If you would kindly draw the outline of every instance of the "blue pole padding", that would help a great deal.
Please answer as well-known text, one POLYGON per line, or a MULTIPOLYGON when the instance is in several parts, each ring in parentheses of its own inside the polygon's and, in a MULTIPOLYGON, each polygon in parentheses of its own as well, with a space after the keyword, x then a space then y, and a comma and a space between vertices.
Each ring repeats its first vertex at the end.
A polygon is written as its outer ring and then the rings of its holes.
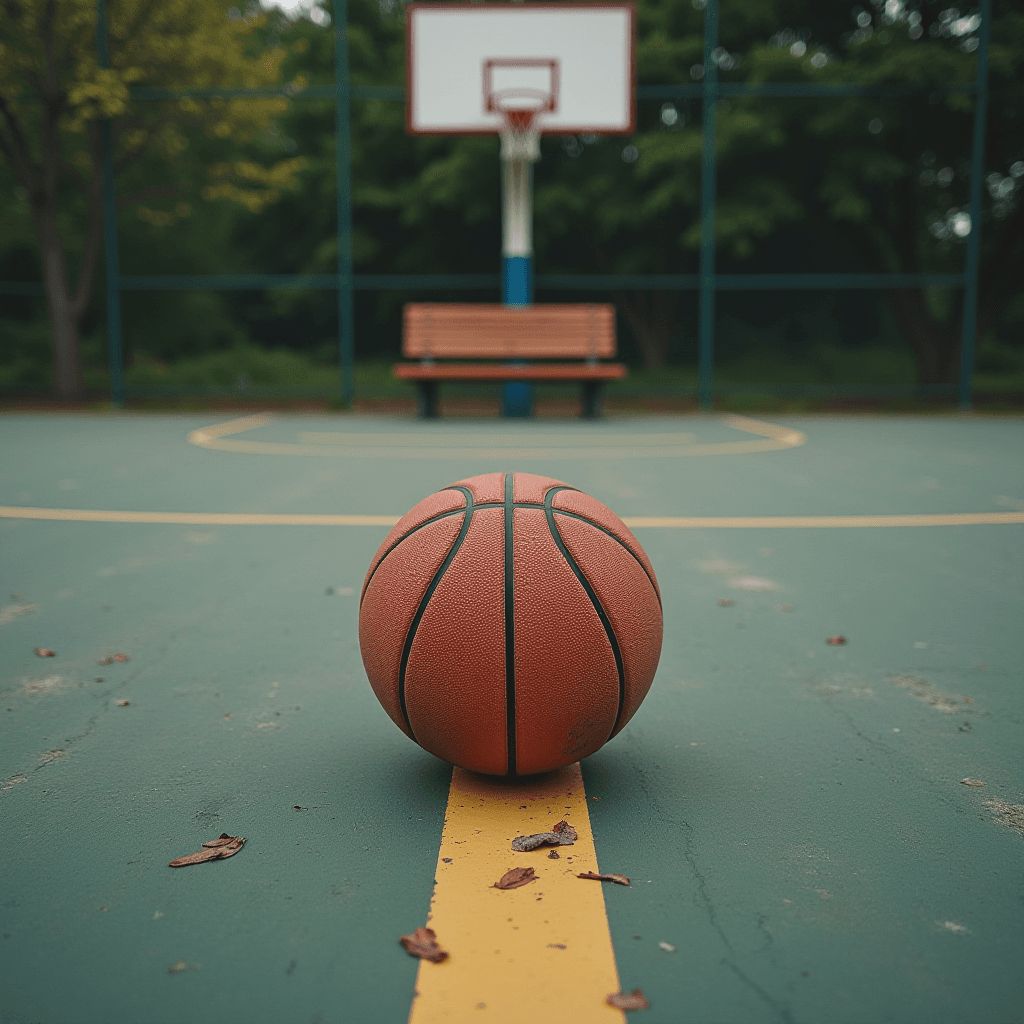
MULTIPOLYGON (((532 299, 532 256, 505 256, 503 260, 503 301, 506 306, 519 307, 530 305, 532 299)), ((518 382, 507 382, 503 385, 502 406, 503 416, 520 418, 532 416, 533 410, 534 389, 532 383, 518 382)))
POLYGON ((505 256, 503 271, 503 300, 505 305, 512 306, 522 306, 532 304, 532 257, 526 256, 505 256))

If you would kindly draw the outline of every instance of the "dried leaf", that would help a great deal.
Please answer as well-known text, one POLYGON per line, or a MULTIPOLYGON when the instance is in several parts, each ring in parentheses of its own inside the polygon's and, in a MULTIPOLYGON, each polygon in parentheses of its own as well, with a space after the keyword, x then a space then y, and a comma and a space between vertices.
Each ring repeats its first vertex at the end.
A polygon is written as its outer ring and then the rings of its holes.
POLYGON ((977 788, 983 787, 986 785, 984 781, 972 778, 965 778, 960 780, 960 784, 970 787, 977 788))
POLYGON ((440 963, 447 959, 449 954, 440 948, 436 940, 436 934, 432 929, 418 926, 412 934, 400 936, 400 942, 410 955, 436 963, 440 963))
POLYGON ((630 993, 619 993, 611 994, 606 997, 606 1003, 615 1007, 621 1010, 632 1010, 647 1009, 649 1005, 640 988, 636 988, 630 993))
POLYGON ((535 868, 531 867, 520 867, 509 869, 492 887, 503 890, 508 890, 520 887, 536 880, 535 868))
POLYGON ((828 637, 826 642, 830 645, 839 646, 847 644, 847 639, 845 636, 839 635, 840 636, 828 637))
POLYGON ((120 699, 115 701, 115 705, 119 707, 124 707, 129 706, 130 702, 126 699, 120 699))
POLYGON ((47 648, 38 647, 34 649, 34 654, 40 657, 56 657, 56 651, 47 648))
POLYGON ((544 845, 573 845, 578 837, 576 830, 564 820, 556 824, 551 832, 516 837, 511 844, 513 850, 517 852, 526 852, 544 845))
POLYGON ((130 659, 130 655, 120 653, 105 657, 99 660, 98 664, 105 666, 115 663, 126 662, 130 659))
POLYGON ((204 849, 195 853, 178 858, 169 862, 169 866, 174 867, 188 866, 218 859, 225 859, 237 853, 247 841, 245 837, 233 837, 223 832, 220 838, 203 844, 204 849))
POLYGON ((595 880, 613 882, 620 885, 629 886, 630 882, 629 878, 620 874, 602 874, 588 871, 588 872, 578 874, 577 877, 583 879, 591 879, 595 880))
POLYGON ((574 843, 578 837, 576 830, 566 820, 561 820, 553 827, 552 831, 562 836, 564 845, 574 843))

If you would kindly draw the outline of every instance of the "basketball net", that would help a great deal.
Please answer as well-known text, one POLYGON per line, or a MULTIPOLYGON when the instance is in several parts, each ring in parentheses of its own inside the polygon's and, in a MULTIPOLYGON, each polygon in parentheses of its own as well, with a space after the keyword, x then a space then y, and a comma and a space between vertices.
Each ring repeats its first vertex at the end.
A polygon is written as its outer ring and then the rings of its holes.
POLYGON ((501 132, 501 159, 505 161, 521 161, 534 162, 540 159, 539 130, 534 125, 534 116, 537 111, 532 108, 511 108, 501 107, 505 120, 505 125, 501 132))

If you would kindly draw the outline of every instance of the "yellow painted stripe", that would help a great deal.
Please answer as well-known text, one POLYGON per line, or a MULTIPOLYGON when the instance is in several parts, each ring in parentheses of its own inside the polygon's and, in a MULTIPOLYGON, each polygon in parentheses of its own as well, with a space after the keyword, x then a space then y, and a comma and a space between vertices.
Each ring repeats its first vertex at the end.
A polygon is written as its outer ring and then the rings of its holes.
POLYGON ((579 764, 542 777, 519 780, 490 779, 454 768, 436 875, 436 883, 427 923, 450 956, 441 964, 421 961, 409 1024, 458 1024, 475 1021, 503 1024, 555 1020, 584 1024, 623 1024, 623 1014, 605 1003, 606 995, 620 991, 601 883, 577 878, 579 871, 597 871, 597 860, 579 764), (548 859, 549 848, 515 854, 509 844, 518 835, 548 831, 563 818, 579 833, 575 845, 559 848, 560 860, 548 859), (501 891, 492 886, 510 868, 533 866, 538 879, 515 890, 501 891))
POLYGON ((1019 524, 1024 523, 1024 513, 969 513, 889 515, 725 517, 623 517, 623 522, 632 529, 645 528, 678 529, 729 528, 848 528, 945 526, 1019 524))
POLYGON ((369 515, 222 513, 160 512, 0 507, 0 518, 13 518, 45 520, 196 525, 271 525, 308 526, 394 526, 399 520, 400 516, 369 515))
POLYGON ((273 423, 275 417, 267 413, 231 420, 192 431, 188 437, 189 442, 200 447, 243 454, 364 457, 372 458, 499 459, 617 458, 658 457, 665 458, 755 453, 789 448, 805 444, 807 437, 793 429, 734 415, 722 417, 720 421, 738 430, 764 438, 757 441, 741 441, 700 444, 687 443, 693 434, 665 434, 635 435, 596 434, 573 445, 565 435, 560 447, 547 447, 552 437, 525 433, 518 438, 519 446, 494 447, 482 445, 467 430, 444 438, 428 435, 411 435, 403 443, 402 435, 393 433, 329 434, 308 432, 299 434, 307 443, 231 440, 231 436, 273 423), (323 443, 328 439, 341 439, 344 443, 323 443))
MULTIPOLYGON (((623 517, 622 521, 631 529, 649 529, 851 528, 986 525, 1024 524, 1024 512, 968 513, 897 515, 721 517, 623 517)), ((227 513, 160 512, 12 507, 0 507, 0 518, 66 521, 200 525, 351 526, 395 526, 401 517, 397 515, 227 513)))

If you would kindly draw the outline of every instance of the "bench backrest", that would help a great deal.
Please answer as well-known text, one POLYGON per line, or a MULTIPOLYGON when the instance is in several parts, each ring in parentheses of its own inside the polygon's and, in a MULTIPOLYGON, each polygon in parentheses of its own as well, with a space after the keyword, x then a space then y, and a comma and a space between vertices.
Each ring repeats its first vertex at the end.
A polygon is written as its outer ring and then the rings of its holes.
POLYGON ((614 356, 616 347, 614 308, 606 304, 539 305, 517 308, 494 304, 435 304, 406 304, 404 312, 403 352, 405 356, 415 358, 482 358, 505 359, 571 358, 594 359, 614 356))

